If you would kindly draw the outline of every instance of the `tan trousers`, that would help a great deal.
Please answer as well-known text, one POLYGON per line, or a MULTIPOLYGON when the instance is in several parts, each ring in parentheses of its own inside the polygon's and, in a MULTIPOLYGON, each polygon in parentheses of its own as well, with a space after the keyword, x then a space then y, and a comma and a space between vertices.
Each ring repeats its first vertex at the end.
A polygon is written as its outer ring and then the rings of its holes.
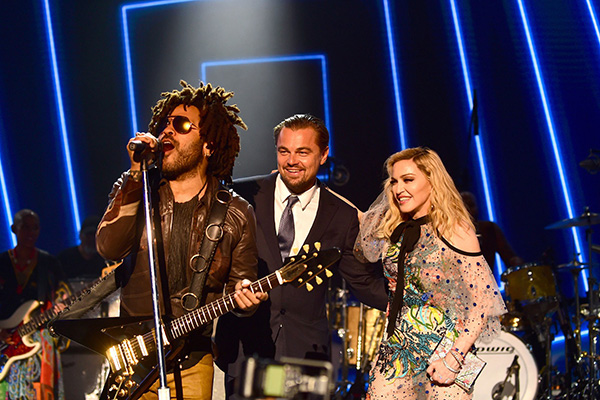
MULTIPOLYGON (((213 358, 211 354, 206 354, 195 366, 181 371, 181 376, 184 400, 210 400, 212 395, 213 369, 213 358)), ((154 400, 158 399, 158 390, 160 386, 160 380, 157 380, 145 394, 139 399, 146 400, 154 400)), ((176 393, 173 373, 167 374, 167 385, 170 389, 170 399, 176 399, 176 393)))

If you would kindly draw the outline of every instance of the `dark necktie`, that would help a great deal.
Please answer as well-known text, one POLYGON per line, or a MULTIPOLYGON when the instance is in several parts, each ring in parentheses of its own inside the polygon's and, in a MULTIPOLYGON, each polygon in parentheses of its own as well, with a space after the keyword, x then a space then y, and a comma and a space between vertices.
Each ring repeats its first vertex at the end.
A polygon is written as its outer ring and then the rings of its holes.
POLYGON ((283 260, 289 255, 295 236, 295 229, 292 209, 294 205, 299 200, 297 196, 291 194, 288 198, 286 207, 283 211, 280 222, 278 235, 279 247, 282 258, 283 260))

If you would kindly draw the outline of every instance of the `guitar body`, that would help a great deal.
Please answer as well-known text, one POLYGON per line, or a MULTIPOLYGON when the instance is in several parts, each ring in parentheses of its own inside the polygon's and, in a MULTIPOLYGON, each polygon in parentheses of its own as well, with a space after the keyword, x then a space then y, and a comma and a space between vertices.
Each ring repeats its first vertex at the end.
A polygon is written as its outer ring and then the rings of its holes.
MULTIPOLYGON (((122 373, 110 373, 105 384, 99 400, 136 400, 149 390, 152 385, 159 379, 160 372, 157 363, 156 355, 152 354, 140 361, 132 370, 132 374, 127 376, 122 373)), ((184 341, 180 340, 166 351, 165 360, 167 371, 171 370, 174 365, 182 361, 184 341)))
MULTIPOLYGON (((154 321, 148 317, 116 317, 112 318, 100 318, 69 320, 57 320, 52 323, 51 330, 56 333, 66 337, 99 354, 106 356, 106 350, 126 339, 130 339, 137 335, 150 331, 153 327, 154 321)), ((151 352, 148 356, 139 359, 138 363, 133 366, 129 366, 115 373, 111 371, 106 381, 99 399, 104 400, 135 400, 148 390, 159 377, 156 354, 151 352)), ((180 361, 184 345, 184 340, 179 340, 167 349, 165 356, 167 368, 173 367, 175 361, 180 361)))
POLYGON ((31 313, 42 304, 34 299, 21 305, 8 319, 0 321, 0 328, 9 333, 11 344, 4 342, 0 343, 0 381, 4 380, 12 364, 16 361, 31 357, 39 351, 41 347, 41 343, 33 341, 31 335, 27 335, 23 337, 20 336, 17 328, 21 325, 29 321, 31 313))

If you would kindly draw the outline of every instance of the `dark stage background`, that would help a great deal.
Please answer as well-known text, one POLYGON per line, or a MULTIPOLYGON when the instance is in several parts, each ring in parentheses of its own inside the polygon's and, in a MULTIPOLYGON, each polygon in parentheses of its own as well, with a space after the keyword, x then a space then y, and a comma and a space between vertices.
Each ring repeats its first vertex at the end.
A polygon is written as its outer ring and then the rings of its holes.
MULTIPOLYGON (((0 153, 3 182, 3 214, 0 218, 0 247, 13 247, 9 215, 24 207, 39 213, 43 227, 38 246, 54 253, 76 244, 79 224, 88 214, 102 214, 113 182, 129 166, 124 145, 135 129, 146 130, 151 108, 162 91, 176 89, 181 78, 197 85, 203 74, 207 80, 237 93, 234 99, 250 129, 242 133, 242 150, 234 177, 266 173, 276 167, 271 127, 292 113, 309 112, 327 119, 332 135, 331 146, 336 165, 345 167, 350 175, 347 185, 330 185, 364 210, 377 195, 382 181, 382 165, 387 156, 405 146, 425 145, 438 151, 460 190, 476 192, 483 217, 489 216, 479 161, 458 38, 465 56, 471 95, 475 92, 480 145, 486 159, 493 214, 519 255, 527 262, 563 264, 572 260, 579 248, 587 259, 585 229, 545 230, 546 225, 581 214, 587 205, 592 212, 600 212, 600 174, 591 174, 578 165, 594 149, 600 149, 600 75, 600 43, 590 10, 600 11, 599 0, 510 0, 488 1, 442 0, 401 1, 349 0, 208 0, 148 3, 115 1, 28 0, 0 3, 0 153), (538 80, 526 32, 535 50, 538 80), (72 190, 69 181, 67 155, 72 173, 72 190), (455 22, 459 22, 461 35, 457 35, 455 22)), ((570 272, 557 276, 567 296, 572 296, 570 272)), ((591 242, 600 243, 600 235, 595 231, 591 242)))

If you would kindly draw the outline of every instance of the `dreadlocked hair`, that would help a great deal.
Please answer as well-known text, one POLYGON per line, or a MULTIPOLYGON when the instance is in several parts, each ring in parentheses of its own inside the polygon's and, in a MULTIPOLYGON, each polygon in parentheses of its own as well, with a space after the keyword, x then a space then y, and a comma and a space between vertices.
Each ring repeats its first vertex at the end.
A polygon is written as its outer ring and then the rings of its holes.
POLYGON ((155 136, 160 134, 159 128, 168 115, 179 105, 194 106, 200 110, 200 136, 212 153, 208 160, 207 174, 214 176, 218 179, 230 184, 235 159, 240 152, 240 140, 236 125, 246 130, 247 126, 238 114, 241 110, 235 105, 226 105, 227 101, 233 97, 234 93, 225 91, 225 89, 200 82, 200 86, 196 88, 181 79, 182 89, 161 93, 162 97, 152 109, 153 114, 149 127, 149 132, 155 136))

